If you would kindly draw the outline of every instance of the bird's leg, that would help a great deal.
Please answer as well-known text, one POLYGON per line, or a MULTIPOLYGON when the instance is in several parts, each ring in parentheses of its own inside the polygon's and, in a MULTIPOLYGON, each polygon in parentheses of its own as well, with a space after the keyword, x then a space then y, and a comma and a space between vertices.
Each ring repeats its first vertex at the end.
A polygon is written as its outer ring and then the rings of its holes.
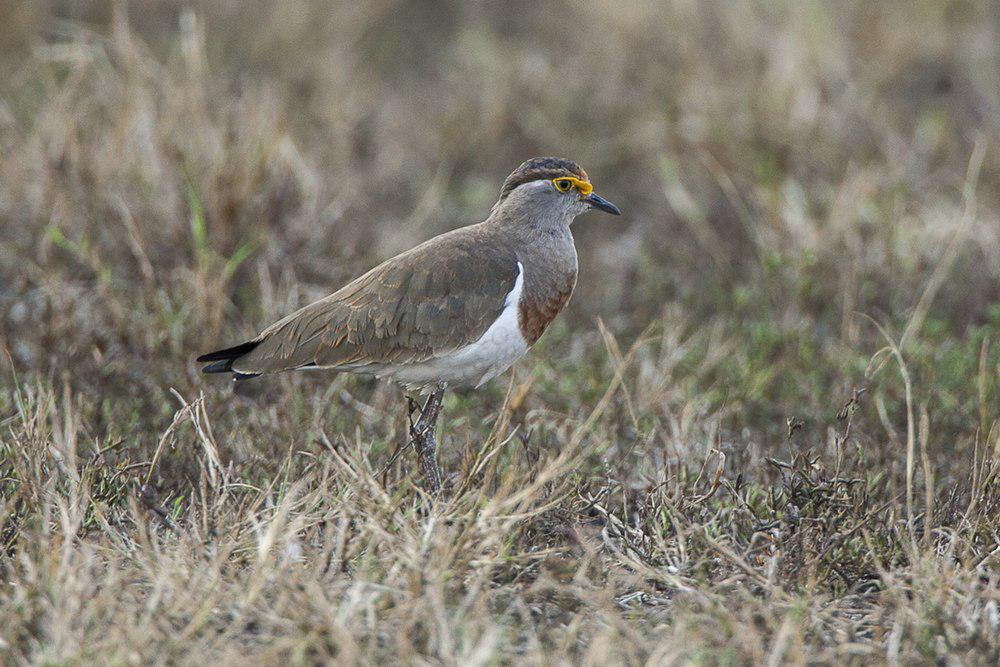
POLYGON ((435 438, 436 422, 441 410, 445 389, 444 385, 438 385, 425 403, 415 424, 410 422, 410 436, 414 446, 426 485, 432 493, 437 493, 441 486, 441 476, 435 457, 437 444, 435 438))

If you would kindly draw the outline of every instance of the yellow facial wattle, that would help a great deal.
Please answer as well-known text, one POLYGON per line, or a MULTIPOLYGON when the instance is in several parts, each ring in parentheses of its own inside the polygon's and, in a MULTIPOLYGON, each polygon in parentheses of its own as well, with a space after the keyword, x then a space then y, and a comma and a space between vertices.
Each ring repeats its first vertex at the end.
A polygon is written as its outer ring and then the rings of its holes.
POLYGON ((557 191, 565 193, 575 187, 582 195, 587 196, 593 191, 593 187, 589 182, 573 177, 567 176, 564 176, 553 179, 553 184, 557 191))

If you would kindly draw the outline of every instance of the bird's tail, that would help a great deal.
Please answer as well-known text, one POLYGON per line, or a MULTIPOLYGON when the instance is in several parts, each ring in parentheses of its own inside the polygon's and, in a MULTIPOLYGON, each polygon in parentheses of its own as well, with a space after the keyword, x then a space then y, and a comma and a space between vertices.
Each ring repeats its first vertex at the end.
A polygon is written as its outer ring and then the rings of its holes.
POLYGON ((233 369, 233 364, 236 360, 250 352, 259 345, 261 341, 256 340, 246 342, 232 347, 218 350, 199 356, 196 361, 200 363, 212 362, 202 368, 202 372, 207 374, 218 373, 233 373, 236 380, 254 377, 257 375, 241 373, 233 369))

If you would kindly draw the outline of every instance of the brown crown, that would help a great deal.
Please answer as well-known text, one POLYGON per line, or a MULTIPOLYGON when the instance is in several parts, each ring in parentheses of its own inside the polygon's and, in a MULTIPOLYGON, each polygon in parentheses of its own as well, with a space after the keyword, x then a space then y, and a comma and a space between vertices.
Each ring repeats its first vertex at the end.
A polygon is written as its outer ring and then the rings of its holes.
POLYGON ((572 176, 589 182, 589 178, 584 170, 576 163, 567 159, 556 157, 539 157, 526 160, 506 178, 501 189, 500 200, 504 199, 511 191, 520 185, 529 182, 542 179, 548 180, 564 176, 572 176))

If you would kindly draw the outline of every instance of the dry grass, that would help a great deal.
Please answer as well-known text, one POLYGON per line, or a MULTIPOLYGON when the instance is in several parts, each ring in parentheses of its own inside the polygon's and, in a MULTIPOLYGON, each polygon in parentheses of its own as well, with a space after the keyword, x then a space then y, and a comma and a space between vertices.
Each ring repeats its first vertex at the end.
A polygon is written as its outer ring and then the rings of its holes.
POLYGON ((1000 661, 1000 133, 1000 14, 987 3, 482 3, 141 2, 9 3, 0 7, 0 648, 4 663, 406 662, 417 663, 995 663, 1000 661), (283 376, 240 391, 198 374, 193 355, 241 337, 418 240, 485 216, 503 176, 526 156, 555 153, 577 158, 625 215, 620 222, 583 218, 575 226, 583 273, 569 312, 506 381, 446 400, 442 457, 454 491, 434 503, 413 484, 399 389, 349 377, 283 376))

